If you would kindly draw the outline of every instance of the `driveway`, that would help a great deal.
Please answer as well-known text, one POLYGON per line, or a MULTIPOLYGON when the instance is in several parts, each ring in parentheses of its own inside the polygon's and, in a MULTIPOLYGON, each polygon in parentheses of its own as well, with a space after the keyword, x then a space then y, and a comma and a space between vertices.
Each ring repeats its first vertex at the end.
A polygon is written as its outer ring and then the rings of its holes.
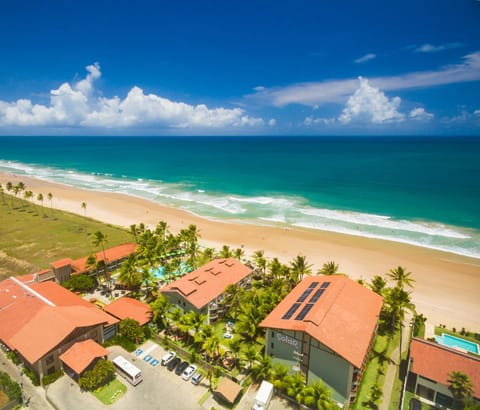
POLYGON ((163 348, 155 343, 148 341, 141 348, 144 353, 137 358, 133 353, 129 353, 117 346, 108 347, 110 361, 120 353, 143 372, 143 381, 136 386, 132 386, 124 378, 118 377, 127 387, 127 392, 111 406, 106 406, 99 402, 92 394, 80 391, 77 384, 67 376, 64 376, 49 387, 47 395, 55 404, 58 409, 81 410, 95 410, 99 409, 126 410, 136 409, 145 410, 155 410, 159 409, 172 410, 195 410, 203 408, 197 403, 207 389, 206 384, 195 386, 158 364, 155 368, 143 360, 145 352, 159 360, 166 352, 163 348))

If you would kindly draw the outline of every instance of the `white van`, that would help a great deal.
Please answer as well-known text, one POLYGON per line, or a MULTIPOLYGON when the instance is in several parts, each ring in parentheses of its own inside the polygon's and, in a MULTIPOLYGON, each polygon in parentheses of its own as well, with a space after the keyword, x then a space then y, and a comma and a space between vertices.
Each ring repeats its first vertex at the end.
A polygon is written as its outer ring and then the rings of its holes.
POLYGON ((261 383, 260 388, 259 388, 255 397, 254 403, 251 410, 267 410, 268 406, 273 395, 273 385, 265 380, 261 383))

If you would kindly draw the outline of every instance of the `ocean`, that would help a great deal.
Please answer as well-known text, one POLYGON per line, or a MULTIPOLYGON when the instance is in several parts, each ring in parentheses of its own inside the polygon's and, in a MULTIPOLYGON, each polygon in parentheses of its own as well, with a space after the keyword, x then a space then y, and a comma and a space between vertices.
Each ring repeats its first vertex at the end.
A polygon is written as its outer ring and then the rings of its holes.
POLYGON ((88 189, 129 194, 179 208, 207 218, 282 227, 302 227, 396 241, 480 258, 480 138, 448 137, 153 137, 0 137, 0 172, 11 172, 88 189))

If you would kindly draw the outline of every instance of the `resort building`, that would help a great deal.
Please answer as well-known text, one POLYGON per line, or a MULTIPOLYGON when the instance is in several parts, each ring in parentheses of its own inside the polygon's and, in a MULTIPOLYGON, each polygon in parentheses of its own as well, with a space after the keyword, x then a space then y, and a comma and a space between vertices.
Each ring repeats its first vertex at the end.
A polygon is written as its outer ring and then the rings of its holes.
POLYGON ((306 378, 308 384, 320 379, 332 389, 332 397, 342 405, 354 400, 366 366, 376 333, 378 320, 383 301, 382 297, 344 276, 314 276, 304 278, 274 310, 259 324, 266 329, 266 353, 276 362, 281 362, 295 371, 301 372, 306 378))
POLYGON ((253 269, 243 264, 236 259, 232 258, 222 258, 213 260, 196 270, 189 273, 159 290, 173 304, 175 304, 182 308, 185 312, 192 311, 207 315, 208 323, 213 322, 224 315, 224 293, 227 286, 236 284, 243 287, 249 287, 253 269))
POLYGON ((103 308, 104 311, 118 319, 121 320, 128 318, 135 320, 142 326, 148 323, 151 319, 153 314, 151 307, 147 304, 135 299, 128 297, 121 297, 103 308))
POLYGON ((453 397, 448 388, 448 382, 451 373, 455 371, 463 373, 470 377, 473 387, 474 398, 480 401, 480 357, 477 355, 470 354, 432 342, 417 338, 413 338, 410 348, 410 359, 409 366, 408 389, 412 391, 420 397, 423 401, 441 408, 452 408, 453 404, 453 397))
MULTIPOLYGON (((90 339, 98 344, 102 343, 107 337, 115 335, 115 327, 118 320, 59 285, 51 281, 40 283, 36 282, 26 283, 12 277, 0 282, 0 342, 15 352, 24 366, 34 372, 40 379, 46 375, 51 374, 62 368, 62 355, 78 343, 90 339)), ((80 370, 81 366, 73 365, 73 369, 80 370)))
MULTIPOLYGON (((41 282, 47 280, 55 280, 59 283, 62 283, 69 279, 71 275, 82 274, 89 274, 95 270, 95 266, 91 266, 87 262, 90 256, 86 256, 76 260, 73 260, 69 258, 65 258, 51 263, 51 269, 41 271, 34 275, 36 281, 41 282)), ((134 242, 113 247, 105 250, 105 255, 103 251, 101 251, 93 255, 96 261, 103 261, 105 257, 105 261, 109 271, 112 271, 120 267, 121 263, 131 254, 135 252, 137 246, 134 242)))

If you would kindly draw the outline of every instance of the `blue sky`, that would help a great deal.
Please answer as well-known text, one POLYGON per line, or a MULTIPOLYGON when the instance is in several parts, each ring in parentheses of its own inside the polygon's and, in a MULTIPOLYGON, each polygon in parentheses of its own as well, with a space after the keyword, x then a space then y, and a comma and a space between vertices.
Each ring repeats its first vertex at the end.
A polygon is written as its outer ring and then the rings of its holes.
POLYGON ((250 135, 350 135, 405 134, 479 135, 480 131, 480 0, 366 1, 185 1, 31 1, 1 0, 0 7, 0 135, 71 135, 250 135))

